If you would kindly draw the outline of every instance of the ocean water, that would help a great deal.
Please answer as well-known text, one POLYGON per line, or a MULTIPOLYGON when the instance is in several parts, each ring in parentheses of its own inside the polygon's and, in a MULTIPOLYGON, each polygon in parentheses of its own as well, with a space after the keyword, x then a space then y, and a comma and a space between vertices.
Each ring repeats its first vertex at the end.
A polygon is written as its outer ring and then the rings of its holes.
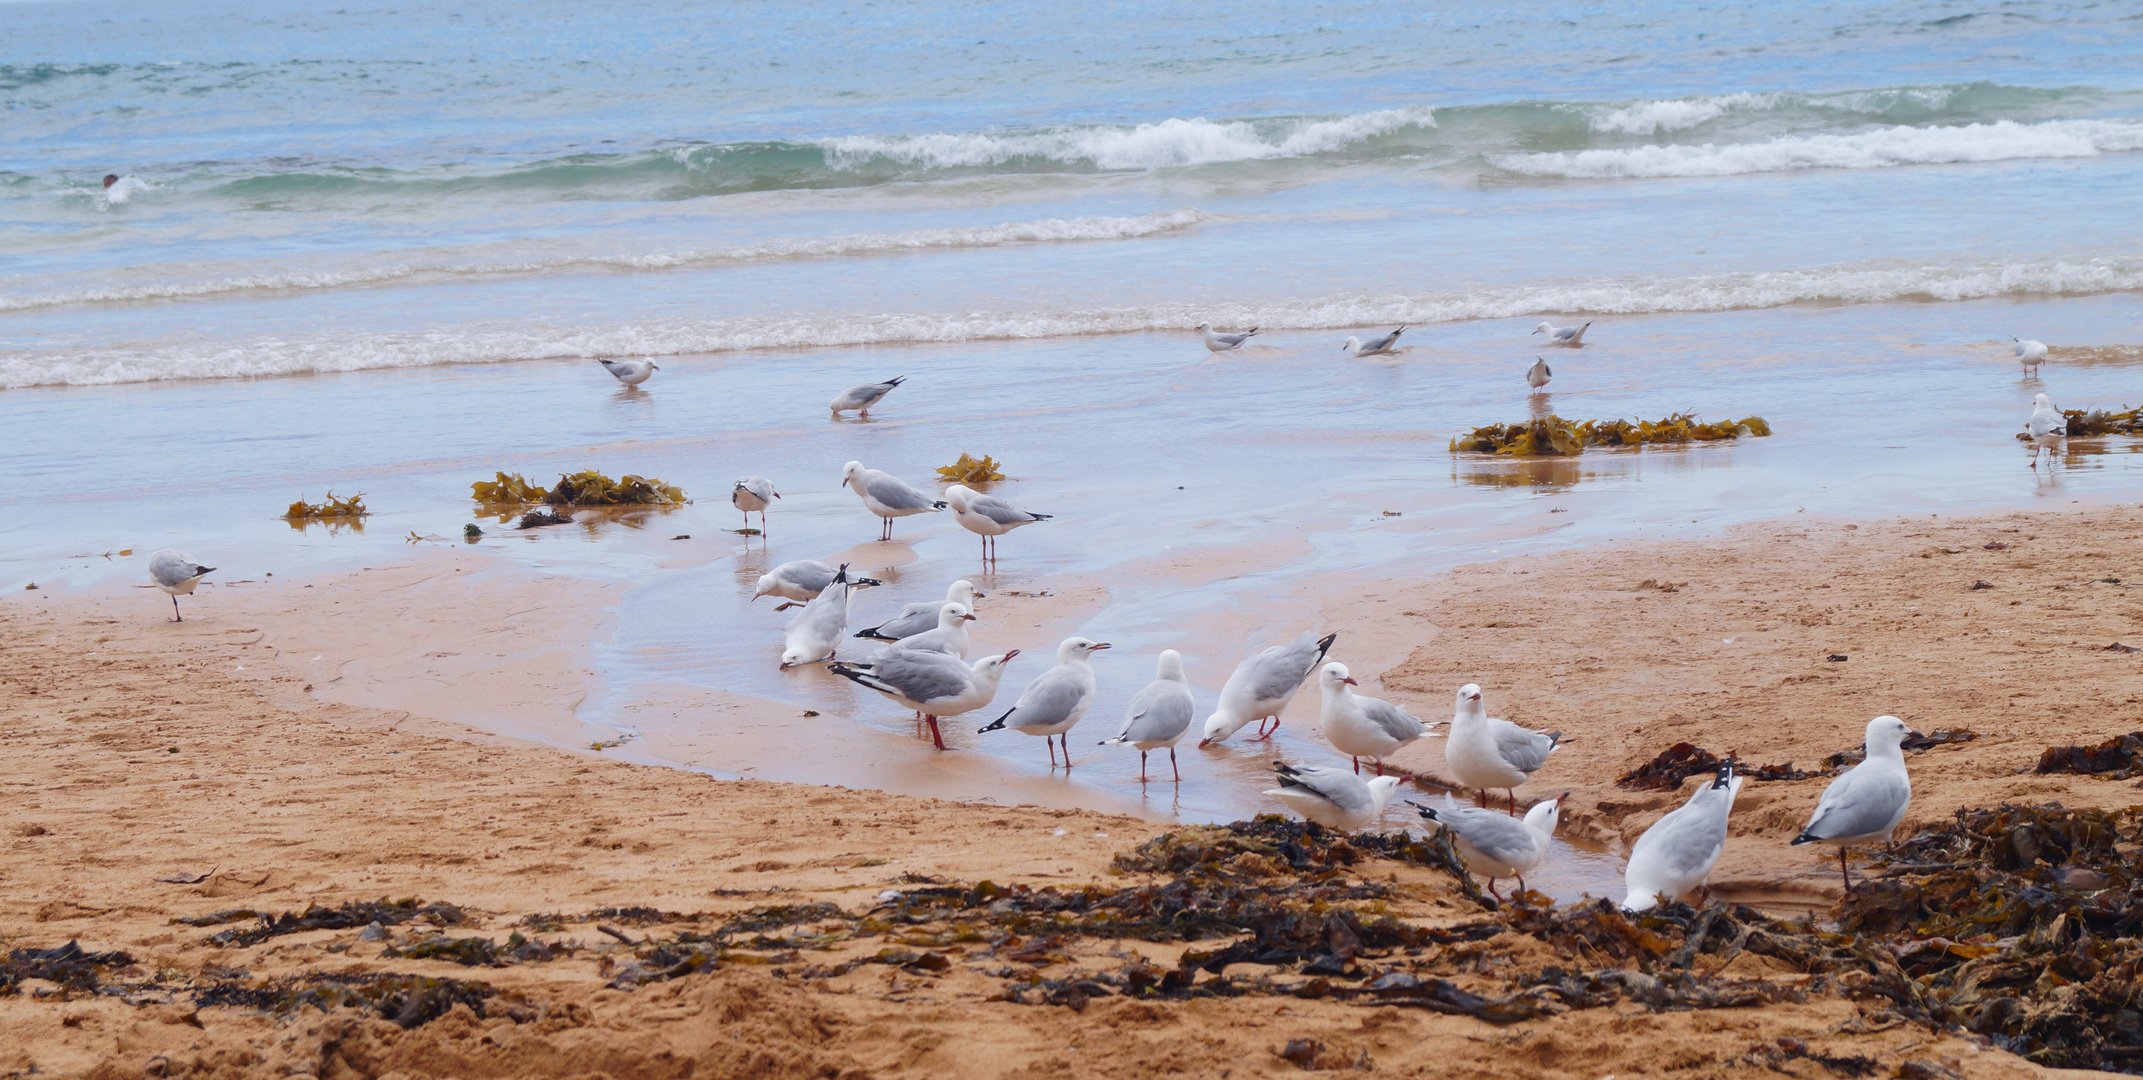
MULTIPOLYGON (((623 752, 727 773, 935 791, 914 774, 842 772, 819 755, 662 757, 664 735, 707 735, 705 712, 649 721, 682 693, 739 693, 823 712, 823 723, 902 733, 904 713, 818 672, 776 672, 781 618, 747 603, 751 580, 778 561, 870 550, 878 526, 835 481, 849 458, 920 481, 961 452, 996 454, 1016 477, 998 492, 1058 517, 1005 538, 995 590, 1104 588, 1078 631, 1112 640, 1085 755, 1169 646, 1185 650, 1202 707, 1241 654, 1319 617, 1310 582, 1418 575, 1473 560, 1806 514, 1960 513, 2135 497, 2143 439, 2080 440, 2037 473, 2012 438, 2037 391, 2068 407, 2143 404, 2143 13, 2088 2, 1543 6, 1502 14, 1452 3, 1065 7, 949 4, 299 6, 9 2, 0 19, 0 588, 81 586, 141 568, 87 553, 178 545, 256 579, 385 558, 410 534, 455 537, 472 512, 466 485, 501 468, 539 477, 590 466, 679 482, 700 502, 649 521, 488 537, 480 548, 533 569, 630 582, 581 717, 594 734, 639 733, 623 752), (1521 464, 1451 455, 1452 432, 1549 408, 1569 417, 1766 416, 1774 437, 1521 464), (378 515, 364 531, 294 530, 275 518, 293 497, 362 490, 378 515), (1521 384, 1540 319, 1596 324, 1541 399, 1521 384), (766 539, 730 535, 729 481, 760 472, 783 490, 766 539), (821 404, 851 383, 908 375, 871 423, 829 422, 821 404), (1346 334, 1410 323, 1400 356, 1356 361, 1337 350, 1346 334), (621 390, 591 359, 651 355, 664 369, 644 390, 621 390), (1209 356, 1189 326, 1262 327, 1256 349, 1209 356), (2035 379, 2009 357, 2010 335, 2046 340, 2055 356, 2035 379)), ((1138 786, 1128 751, 1053 776, 1034 745, 965 730, 953 742, 992 761, 1007 797, 1117 807, 1138 786)), ((855 624, 977 572, 975 538, 938 518, 907 519, 855 624)), ((1149 813, 1218 820, 1265 808, 1266 751, 1186 755, 1184 789, 1147 795, 1149 813)), ((1005 695, 1046 666, 1052 642, 1018 638, 985 604, 976 642, 1026 650, 1005 695)), ((1305 698, 1278 744, 1287 755, 1319 756, 1305 698)))

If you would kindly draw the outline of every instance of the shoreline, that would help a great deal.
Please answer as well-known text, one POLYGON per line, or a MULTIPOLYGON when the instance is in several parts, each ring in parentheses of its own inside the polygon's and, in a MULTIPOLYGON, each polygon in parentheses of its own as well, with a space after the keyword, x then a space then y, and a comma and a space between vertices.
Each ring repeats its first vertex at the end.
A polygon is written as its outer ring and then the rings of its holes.
MULTIPOLYGON (((1061 1064, 1067 1075, 1108 1075, 1174 1060, 1193 1072, 1294 1070, 1276 1055, 1298 1033, 1399 1068, 1426 1039, 1476 1071, 1497 1065, 1482 1037, 1538 1046, 1527 1075, 1574 1076, 1561 1052, 1601 1044, 1634 1072, 1638 1042, 1661 1045, 1693 1075, 1731 1075, 1754 1065, 1701 1050, 1722 1038, 1711 1017, 1756 1040, 1824 1040, 1882 1056, 1936 1050, 1959 1076, 2058 1076, 1960 1038, 1906 1026, 1853 1035, 1847 1003, 1821 995, 1718 1014, 1589 1009, 1502 1028, 1461 1016, 1256 994, 1152 1005, 1112 996, 1090 1008, 993 1003, 978 971, 869 967, 805 984, 742 961, 631 992, 609 986, 620 966, 652 956, 574 921, 580 912, 628 908, 691 913, 651 924, 686 934, 767 903, 831 903, 851 914, 921 881, 1076 891, 1150 881, 1116 862, 1163 826, 1092 810, 947 802, 875 791, 718 778, 548 748, 420 715, 311 698, 303 671, 269 671, 263 620, 228 611, 155 627, 133 595, 9 602, 0 703, 8 743, 0 931, 7 947, 124 950, 159 987, 121 999, 66 992, 0 998, 0 1040, 24 1048, 0 1070, 136 1076, 153 1056, 240 1054, 202 1074, 257 1075, 385 1021, 198 1005, 192 987, 396 971, 494 983, 532 1000, 593 1010, 612 1033, 455 1013, 406 1033, 405 1075, 426 1075, 422 1053, 452 1051, 467 1076, 511 1073, 511 1043, 621 1065, 648 1038, 709 1063, 736 1051, 717 1002, 750 1000, 818 1027, 858 1075, 922 1075, 968 1057, 997 1073, 1061 1064), (560 961, 493 967, 375 957, 356 929, 320 930, 237 951, 172 921, 234 908, 288 912, 410 895, 477 914, 440 932, 578 942, 560 961), (1102 1024, 1135 1032, 1100 1060, 1064 1050, 1098 1037, 1102 1024), (1191 1023, 1228 1032, 1193 1055, 1166 1031, 1191 1023), (545 911, 568 915, 561 932, 514 929, 545 911)), ((1613 850, 1681 796, 1615 789, 1612 778, 1681 739, 1756 763, 1812 763, 1851 744, 1873 711, 1896 712, 1919 730, 1972 727, 1980 739, 1911 755, 1916 801, 1901 836, 1967 805, 2056 800, 2071 808, 2128 806, 2132 783, 2023 774, 2048 742, 2089 742, 2143 726, 2143 665, 2104 646, 2139 623, 2125 581, 2143 578, 2143 510, 2099 506, 2060 514, 1874 522, 1786 522, 1703 541, 1634 543, 1474 564, 1396 587, 1343 634, 1413 644, 1382 676, 1382 690, 1428 716, 1459 678, 1488 687, 1492 714, 1562 727, 1571 739, 1520 797, 1574 790, 1564 832, 1613 850)), ((1834 864, 1785 845, 1826 781, 1751 783, 1742 793, 1714 890, 1728 900, 1821 906, 1835 898, 1834 864)), ((1451 926, 1478 915, 1439 871, 1379 862, 1360 877, 1402 889, 1390 902, 1413 925, 1451 926)), ((1073 967, 1127 947, 1161 965, 1181 960, 1182 946, 1103 942, 1071 949, 1073 967)), ((1441 755, 1416 743, 1396 761, 1433 775, 1441 755)), ((1504 936, 1500 964, 1553 962, 1504 936)), ((1768 963, 1706 978, 1787 977, 1768 963)), ((387 941, 407 949, 432 933, 400 926, 387 941)), ((1314 727, 1314 709, 1297 701, 1288 728, 1314 727)))

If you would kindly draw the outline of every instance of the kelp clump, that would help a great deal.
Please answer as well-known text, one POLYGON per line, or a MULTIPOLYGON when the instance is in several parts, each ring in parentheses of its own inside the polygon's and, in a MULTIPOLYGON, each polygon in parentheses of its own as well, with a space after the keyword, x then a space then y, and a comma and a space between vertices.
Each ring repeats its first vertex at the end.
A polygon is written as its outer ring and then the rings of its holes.
POLYGON ((1452 439, 1450 450, 1517 456, 1574 456, 1589 447, 1607 447, 1723 440, 1771 435, 1768 423, 1761 416, 1707 423, 1690 414, 1675 413, 1659 421, 1629 420, 1569 420, 1553 415, 1515 424, 1491 424, 1452 439))
MULTIPOLYGON (((2120 411, 2068 409, 2061 411, 2066 420, 2065 435, 2071 437, 2086 437, 2116 434, 2125 435, 2143 435, 2143 408, 2124 408, 2120 411)), ((2031 437, 2028 431, 2019 431, 2015 437, 2027 442, 2031 437)))
POLYGON ((298 522, 318 520, 327 521, 353 521, 368 516, 370 512, 363 503, 363 492, 347 497, 337 497, 329 490, 324 501, 319 503, 308 503, 302 497, 289 506, 284 517, 287 521, 298 522))
POLYGON ((2107 739, 2094 746, 2050 746, 2045 749, 2034 770, 2038 774, 2067 773, 2093 775, 2106 774, 2109 779, 2124 780, 2135 775, 2139 760, 2143 755, 2143 730, 2107 739))
POLYGON ((978 460, 963 452, 951 466, 939 467, 935 470, 940 481, 944 483, 975 484, 1006 480, 1006 476, 1000 469, 1000 465, 987 455, 978 460))
POLYGON ((667 506, 684 505, 688 500, 684 491, 663 481, 629 474, 615 480, 592 469, 562 475, 558 483, 549 489, 530 482, 517 473, 497 472, 495 481, 479 481, 472 484, 472 497, 479 502, 495 505, 542 503, 557 506, 619 506, 634 505, 667 506))
POLYGON ((1663 750, 1651 761, 1616 778, 1615 785, 1630 790, 1677 790, 1689 776, 1712 775, 1729 760, 1734 760, 1738 774, 1755 781, 1794 781, 1825 775, 1795 769, 1790 761, 1783 765, 1747 766, 1731 756, 1723 759, 1705 749, 1683 741, 1663 750))

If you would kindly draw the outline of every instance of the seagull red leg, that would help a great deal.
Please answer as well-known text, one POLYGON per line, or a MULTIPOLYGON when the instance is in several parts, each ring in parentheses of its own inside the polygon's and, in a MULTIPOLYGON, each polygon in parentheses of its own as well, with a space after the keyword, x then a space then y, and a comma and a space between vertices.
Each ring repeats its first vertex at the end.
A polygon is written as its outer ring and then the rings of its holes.
POLYGON ((1175 748, 1171 745, 1170 750, 1172 770, 1174 776, 1175 782, 1180 783, 1180 770, 1176 762, 1175 748))
POLYGON ((945 751, 936 715, 926 714, 925 719, 930 731, 931 736, 936 749, 945 751))

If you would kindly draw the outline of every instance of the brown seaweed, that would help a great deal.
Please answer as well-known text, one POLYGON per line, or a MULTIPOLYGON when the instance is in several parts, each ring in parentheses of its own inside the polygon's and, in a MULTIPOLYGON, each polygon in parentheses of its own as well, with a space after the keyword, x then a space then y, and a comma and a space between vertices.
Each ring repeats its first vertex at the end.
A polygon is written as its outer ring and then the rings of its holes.
MULTIPOLYGON (((2060 410, 2066 421, 2064 434, 2069 437, 2090 437, 2114 434, 2127 435, 2143 435, 2143 408, 2129 408, 2124 405, 2120 411, 2108 411, 2101 408, 2060 410)), ((2014 436, 2021 441, 2028 441, 2032 438, 2028 431, 2021 431, 2014 436)))
POLYGON ((384 899, 377 901, 352 901, 333 908, 311 905, 302 913, 283 912, 278 915, 247 909, 235 909, 201 917, 173 920, 180 925, 205 926, 253 919, 258 925, 224 931, 206 938, 204 943, 222 947, 246 947, 283 935, 315 930, 337 930, 363 927, 376 922, 386 927, 420 919, 437 926, 459 925, 467 920, 463 912, 453 905, 441 903, 426 904, 412 898, 391 902, 384 899))
POLYGON ((284 519, 295 523, 309 521, 350 522, 368 516, 371 512, 363 504, 363 492, 347 497, 336 497, 330 489, 322 503, 308 503, 302 497, 288 506, 284 519))
POLYGON ((2139 755, 2143 755, 2143 730, 2109 738, 2094 746, 2049 746, 2043 752, 2034 770, 2038 774, 2067 773, 2092 775, 2110 774, 2109 779, 2123 780, 2135 775, 2139 755))
POLYGON ((1569 420, 1552 415, 1512 424, 1491 424, 1452 439, 1450 450, 1517 456, 1571 456, 1591 447, 1635 446, 1769 436, 1769 424, 1760 417, 1705 423, 1692 414, 1674 413, 1659 421, 1629 420, 1569 420))
POLYGON ((474 501, 497 506, 544 504, 555 506, 679 506, 689 501, 682 489, 659 480, 630 474, 614 479, 592 469, 561 475, 557 485, 548 489, 530 482, 517 473, 497 472, 495 481, 478 481, 471 485, 474 501))
POLYGON ((977 484, 1001 481, 1007 479, 999 464, 988 454, 978 460, 963 452, 952 465, 935 468, 940 483, 977 484))
POLYGON ((324 1012, 347 1007, 379 1017, 411 1030, 445 1015, 457 1005, 466 1005, 479 1018, 505 1017, 519 1023, 538 1018, 539 1009, 499 1001, 499 991, 489 984, 451 979, 392 973, 321 975, 309 973, 254 987, 235 982, 220 982, 194 990, 194 1000, 198 1006, 247 1008, 285 1017, 311 1006, 324 1012))
POLYGON ((1764 765, 1750 768, 1731 756, 1724 760, 1709 751, 1685 742, 1676 744, 1659 753, 1653 760, 1616 778, 1615 785, 1630 790, 1678 790, 1689 776, 1714 774, 1728 760, 1734 760, 1738 774, 1754 781, 1793 781, 1826 775, 1794 769, 1791 761, 1781 765, 1764 765))
POLYGON ((21 983, 28 980, 42 980, 52 982, 72 990, 90 992, 96 990, 106 972, 131 966, 135 961, 131 955, 122 951, 90 952, 83 950, 77 941, 71 940, 64 945, 45 949, 14 949, 0 966, 0 996, 14 993, 21 983))

